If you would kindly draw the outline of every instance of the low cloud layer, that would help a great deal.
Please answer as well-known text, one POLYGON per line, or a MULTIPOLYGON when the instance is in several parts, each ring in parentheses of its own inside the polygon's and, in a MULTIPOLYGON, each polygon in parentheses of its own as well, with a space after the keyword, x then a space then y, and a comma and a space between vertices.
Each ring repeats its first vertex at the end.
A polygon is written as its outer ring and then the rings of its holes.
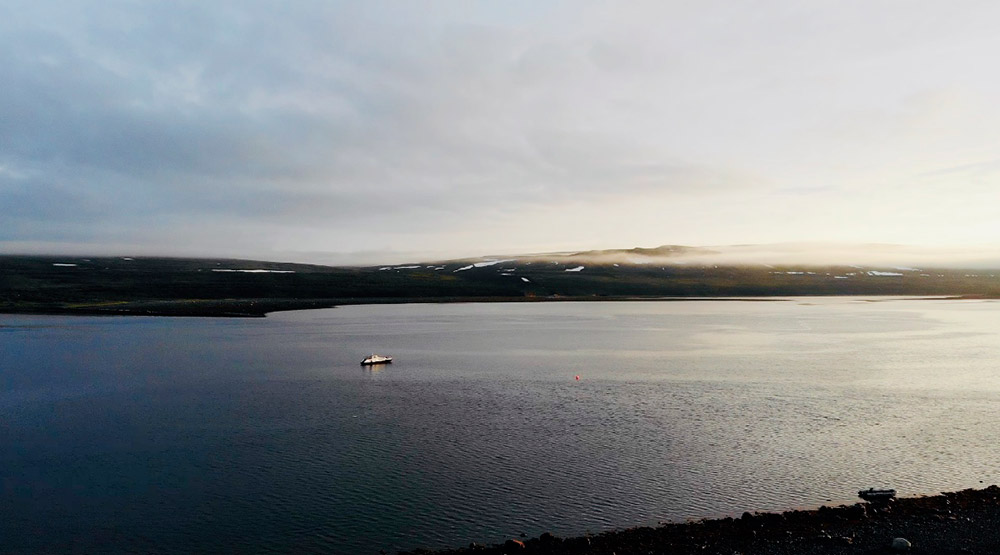
POLYGON ((1000 165, 1000 110, 994 106, 1000 82, 989 70, 1000 39, 989 25, 1000 13, 994 3, 887 2, 629 3, 506 2, 502 3, 262 2, 79 3, 6 2, 0 12, 0 251, 169 253, 350 261, 376 252, 398 257, 620 247, 624 245, 770 243, 792 240, 937 245, 989 244, 1000 236, 996 197, 1000 165))

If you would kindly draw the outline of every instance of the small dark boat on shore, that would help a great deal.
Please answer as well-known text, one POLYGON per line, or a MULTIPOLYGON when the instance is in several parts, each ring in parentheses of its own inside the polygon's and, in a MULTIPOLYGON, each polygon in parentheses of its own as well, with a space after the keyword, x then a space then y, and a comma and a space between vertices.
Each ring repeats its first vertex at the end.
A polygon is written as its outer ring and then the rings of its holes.
POLYGON ((894 498, 896 494, 896 490, 892 489, 881 489, 869 488, 866 490, 862 490, 858 491, 858 496, 862 499, 869 502, 884 503, 894 498))

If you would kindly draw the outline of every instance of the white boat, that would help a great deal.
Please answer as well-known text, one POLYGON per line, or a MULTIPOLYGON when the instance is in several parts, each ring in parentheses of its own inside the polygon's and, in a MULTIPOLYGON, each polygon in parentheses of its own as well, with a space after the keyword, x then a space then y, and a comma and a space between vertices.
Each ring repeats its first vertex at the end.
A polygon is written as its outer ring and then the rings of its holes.
POLYGON ((372 353, 369 357, 367 357, 361 361, 361 365, 366 365, 387 364, 392 362, 392 356, 385 356, 372 353))

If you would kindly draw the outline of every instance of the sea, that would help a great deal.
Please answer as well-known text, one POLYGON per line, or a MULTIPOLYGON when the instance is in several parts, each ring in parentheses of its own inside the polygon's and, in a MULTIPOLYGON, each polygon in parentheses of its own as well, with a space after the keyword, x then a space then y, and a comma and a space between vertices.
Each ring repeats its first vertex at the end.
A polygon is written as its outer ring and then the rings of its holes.
POLYGON ((494 543, 548 532, 565 537, 709 517, 855 503, 858 489, 889 487, 908 497, 1000 483, 996 426, 1000 418, 1000 302, 983 300, 834 297, 653 302, 565 302, 371 305, 272 314, 262 319, 0 315, 0 553, 212 553, 257 552, 361 554, 494 543), (390 366, 361 367, 360 360, 373 352, 393 356, 390 366))

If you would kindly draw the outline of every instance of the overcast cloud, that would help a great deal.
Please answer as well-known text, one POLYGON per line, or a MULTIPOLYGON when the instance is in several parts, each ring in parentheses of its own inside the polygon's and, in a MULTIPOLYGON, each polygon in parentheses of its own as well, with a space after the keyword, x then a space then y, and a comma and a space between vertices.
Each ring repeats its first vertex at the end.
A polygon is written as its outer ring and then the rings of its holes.
POLYGON ((0 14, 0 252, 225 255, 283 260, 392 261, 421 257, 679 244, 698 245, 789 242, 892 243, 941 247, 1000 243, 1000 79, 994 67, 1000 48, 1000 4, 993 2, 848 1, 550 2, 263 2, 3 2, 0 14))

